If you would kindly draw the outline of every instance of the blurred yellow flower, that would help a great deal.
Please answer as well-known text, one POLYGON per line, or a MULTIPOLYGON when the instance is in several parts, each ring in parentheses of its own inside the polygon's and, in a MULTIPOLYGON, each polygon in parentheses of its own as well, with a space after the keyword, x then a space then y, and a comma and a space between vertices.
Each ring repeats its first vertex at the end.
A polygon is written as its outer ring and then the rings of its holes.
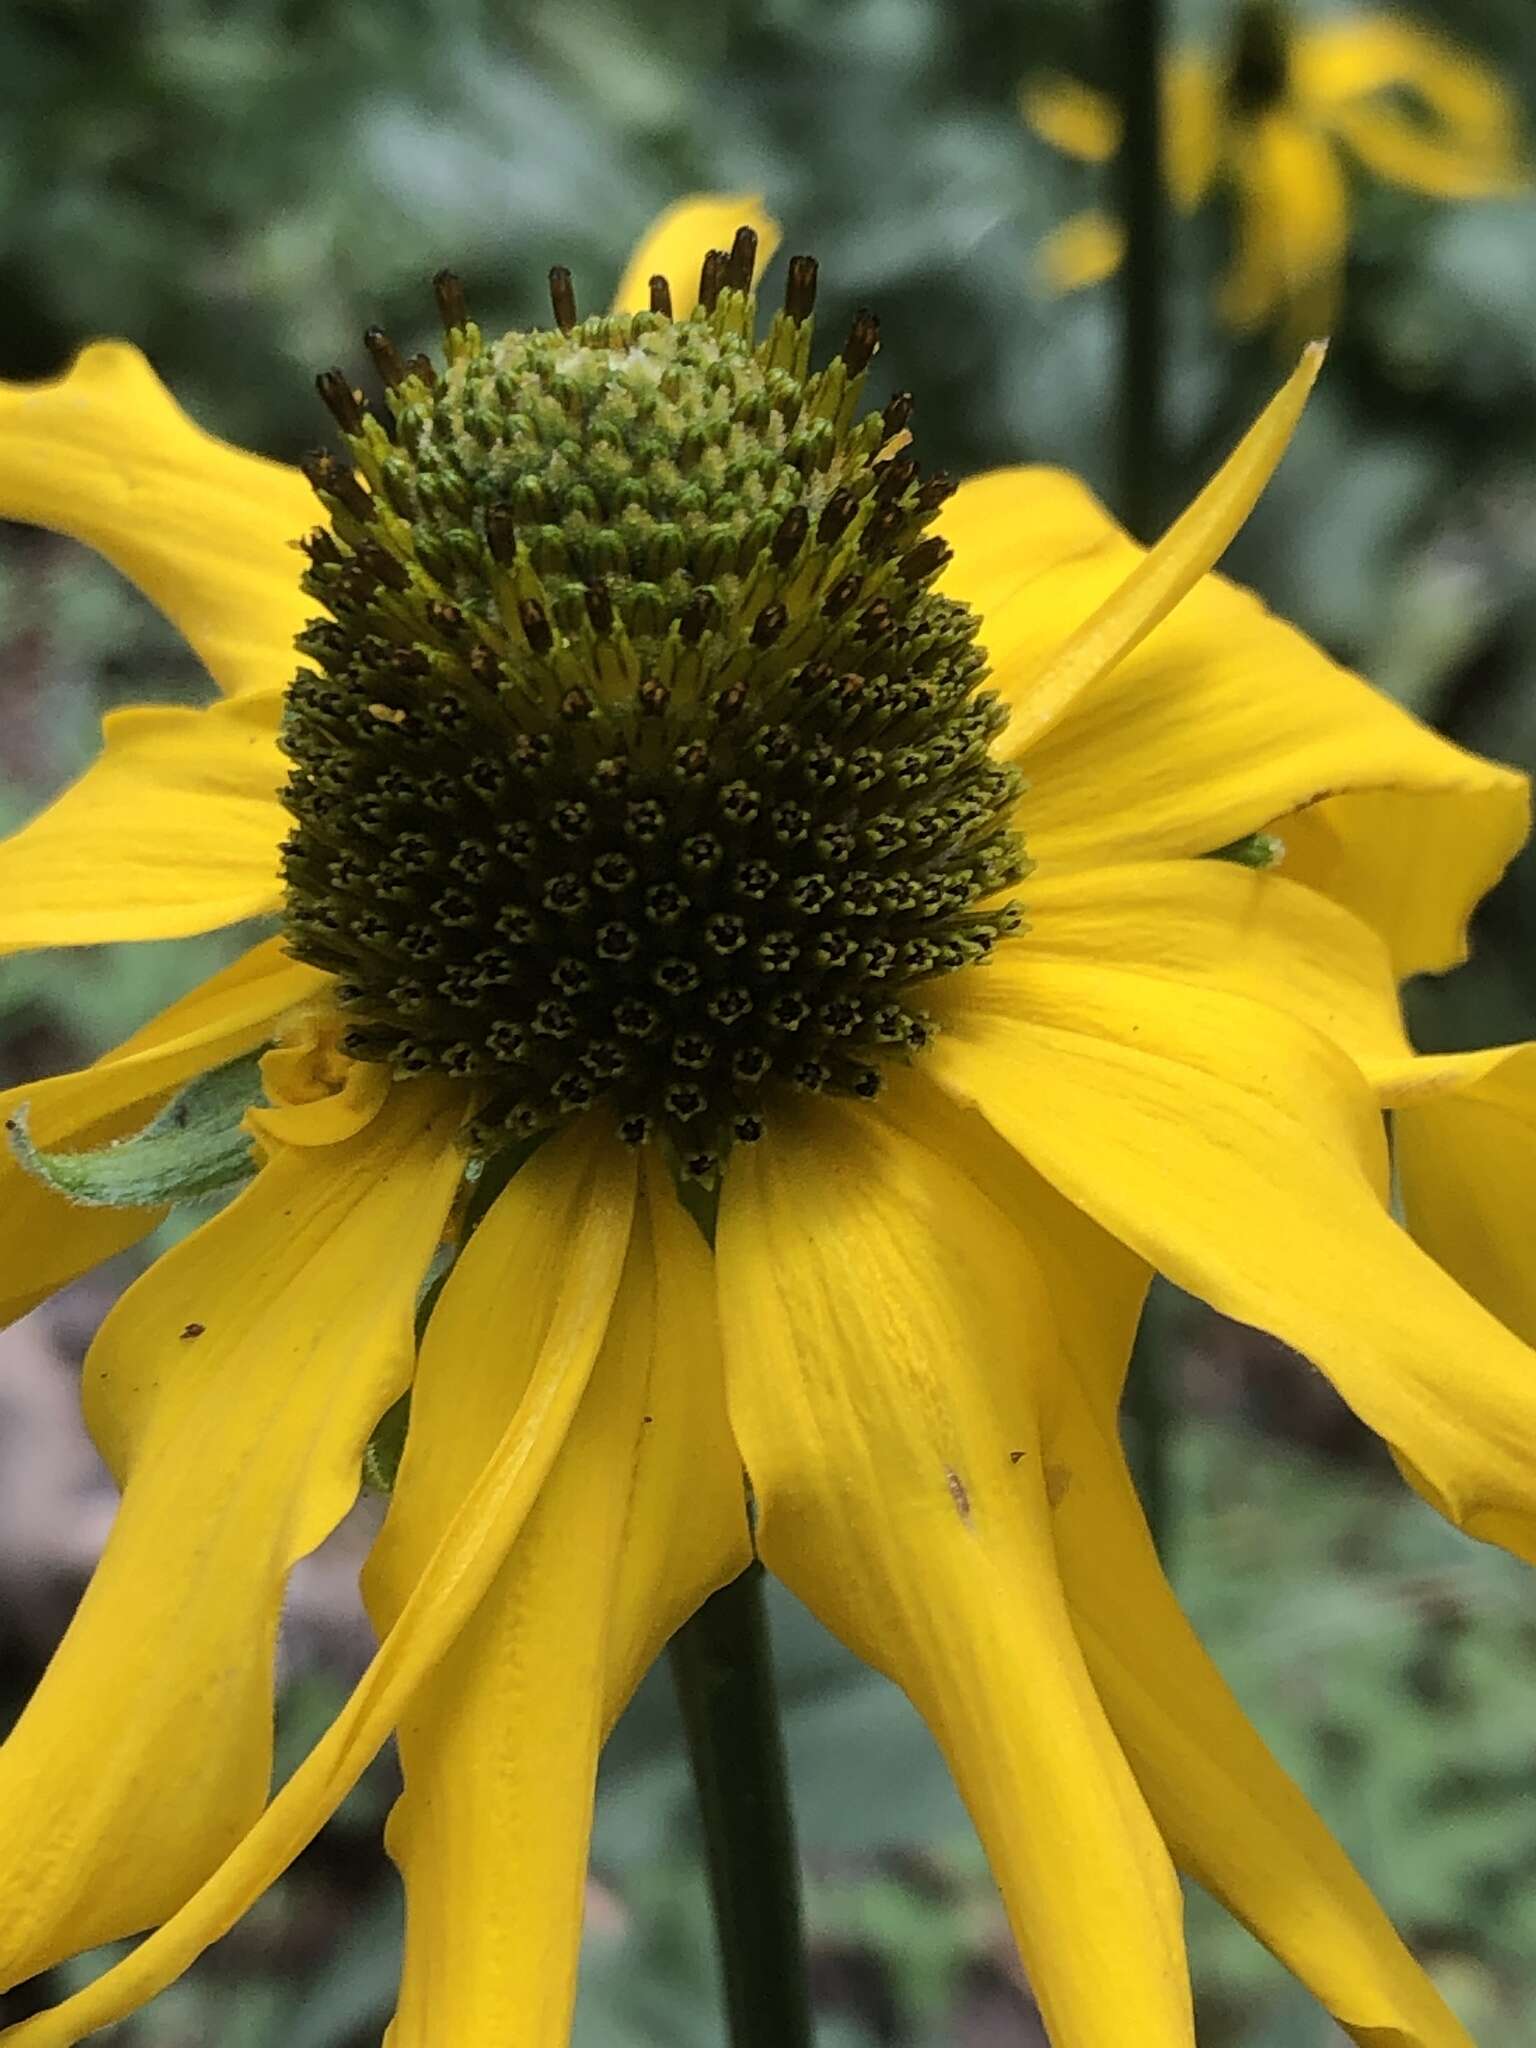
POLYGON ((1203 495, 1150 553, 1131 544, 1073 477, 1018 467, 949 490, 908 455, 910 400, 860 416, 869 316, 824 371, 809 369, 814 265, 791 262, 785 309, 756 341, 753 260, 776 236, 751 200, 676 208, 635 258, 613 315, 578 321, 568 275, 551 273, 555 330, 486 343, 444 275, 445 367, 370 335, 390 423, 336 372, 320 380, 351 458, 315 457, 304 479, 201 434, 126 346, 97 345, 58 383, 0 391, 0 510, 90 540, 178 621, 224 694, 212 706, 115 713, 98 763, 0 851, 0 949, 170 936, 270 914, 281 930, 92 1067, 11 1092, 0 1307, 11 1316, 151 1228, 174 1189, 80 1205, 64 1189, 191 1125, 189 1092, 251 1071, 243 1190, 128 1289, 91 1346, 84 1401, 124 1500, 98 1571, 0 1761, 0 1977, 154 1926, 124 1961, 2 2038, 59 2048, 133 2010, 226 1929, 313 1835, 393 1729, 406 1783, 388 1835, 408 1896, 396 2048, 558 2048, 569 2030, 596 1753, 667 1634, 757 1553, 927 1716, 977 1822, 1056 2048, 1193 2043, 1176 1863, 1226 1901, 1360 2042, 1467 2048, 1466 2036, 1207 1660, 1160 1570, 1118 1447, 1115 1406, 1152 1268, 1313 1358, 1458 1524, 1536 1556, 1536 1356, 1449 1280, 1388 1215, 1382 1127, 1360 1061, 1404 1059, 1394 978, 1460 958, 1468 915, 1526 833, 1524 779, 1438 739, 1209 570, 1279 458, 1317 366, 1311 354, 1203 495), (365 1586, 381 1648, 341 1715, 270 1803, 272 1651, 285 1573, 345 1512, 378 1421, 410 1387, 409 1430, 365 1586), (459 1250, 417 1344, 419 1290, 445 1236, 459 1250), (688 1182, 720 1191, 712 1246, 679 1200, 688 1182), (1295 875, 1266 868, 1273 825, 1296 842, 1295 875))
MULTIPOLYGON (((1164 165, 1173 204, 1186 215, 1219 190, 1234 203, 1236 252, 1218 297, 1222 316, 1239 332, 1282 322, 1292 334, 1325 332, 1333 321, 1348 248, 1349 196, 1343 153, 1388 182, 1442 199, 1511 195, 1529 183, 1512 98, 1491 71, 1406 20, 1385 13, 1296 25, 1276 0, 1248 0, 1239 12, 1227 61, 1190 51, 1171 58, 1165 73, 1164 165)), ((1054 147, 1085 162, 1106 163, 1119 148, 1119 114, 1112 100, 1068 78, 1046 74, 1026 81, 1019 100, 1026 122, 1054 147)), ((1102 212, 1087 212, 1065 222, 1041 246, 1042 275, 1052 291, 1066 292, 1099 282, 1118 267, 1124 242, 1118 222, 1102 212)))

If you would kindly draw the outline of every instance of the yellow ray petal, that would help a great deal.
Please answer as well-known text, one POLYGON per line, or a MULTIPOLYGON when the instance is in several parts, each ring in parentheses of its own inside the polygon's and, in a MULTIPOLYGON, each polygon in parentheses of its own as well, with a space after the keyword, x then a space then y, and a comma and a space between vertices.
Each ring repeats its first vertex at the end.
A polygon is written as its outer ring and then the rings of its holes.
POLYGON ((1274 1759, 1204 1651, 1160 1569, 1116 1442, 1092 1431, 1081 1414, 1053 1439, 1051 1453, 1062 1495, 1054 1530, 1063 1579, 1090 1672, 1156 1819, 1179 1866, 1221 1900, 1312 1992, 1361 2048, 1473 2048, 1469 2037, 1404 1946, 1370 1891, 1293 1780, 1274 1759))
POLYGON ((1463 2032, 1297 1786, 1276 1763, 1203 1650, 1158 1564, 1121 1452, 1115 1409, 1149 1271, 1143 1262, 1055 1192, 972 1111, 952 1107, 946 1117, 930 1109, 928 1123, 943 1150, 1016 1224, 1042 1269, 1063 1367, 1042 1397, 1044 1440, 1055 1544, 1074 1624, 1092 1678, 1158 1824, 1180 1866, 1223 1901, 1367 2048, 1471 2048, 1463 2032))
POLYGON ((84 775, 39 816, 0 844, 0 951, 183 936, 275 910, 281 897, 276 854, 286 823, 276 797, 286 770, 275 740, 281 700, 269 693, 253 692, 201 711, 172 707, 138 707, 109 714, 104 723, 104 750, 84 775))
POLYGON ((1123 258, 1125 237, 1121 223, 1100 210, 1088 210, 1068 218, 1043 238, 1035 254, 1041 282, 1048 293, 1057 296, 1092 287, 1116 273, 1123 258))
POLYGON ((1316 118, 1346 141, 1369 169, 1387 180, 1443 198, 1506 195, 1530 183, 1519 142, 1517 103, 1494 72, 1408 21, 1386 17, 1321 26, 1298 38, 1293 62, 1299 98, 1311 107, 1316 118), (1394 104, 1388 94, 1406 88, 1419 102, 1422 113, 1394 104))
POLYGON ((636 312, 649 307, 649 279, 658 272, 669 280, 674 318, 686 318, 696 305, 701 263, 711 248, 729 249, 738 227, 750 226, 759 237, 757 262, 759 274, 772 257, 780 241, 779 225, 767 211, 761 194, 697 194, 668 207, 648 228, 626 267, 612 305, 615 312, 636 312))
POLYGON ((902 1684, 934 1730, 983 1838, 1052 2039, 1064 2045, 1130 2040, 1160 2048, 1193 2041, 1177 1891, 1164 1852, 1085 1671, 1057 1579, 1036 1421, 1037 1384, 1050 1372, 1051 1319, 1025 1241, 949 1159, 926 1144, 918 1123, 839 1102, 776 1119, 765 1141, 734 1156, 722 1195, 717 1252, 729 1409, 759 1505, 758 1544, 764 1559, 854 1650, 902 1684))
POLYGON ((1536 1345, 1536 1133, 1536 1045, 1527 1043, 1471 1053, 1367 1063, 1381 1100, 1391 1105, 1394 1159, 1405 1221, 1420 1245, 1464 1287, 1528 1344, 1536 1345))
POLYGON ((1391 183, 1446 200, 1510 197, 1529 189, 1530 177, 1520 161, 1513 137, 1487 152, 1472 150, 1452 136, 1427 132, 1409 116, 1394 107, 1341 107, 1331 119, 1335 132, 1373 174, 1391 183))
MULTIPOLYGON (((321 989, 329 977, 289 959, 275 939, 258 946, 175 1004, 90 1068, 26 1083, 0 1093, 0 1120, 25 1103, 35 1143, 45 1150, 95 1148, 147 1123, 171 1093, 202 1072, 251 1051, 275 1034, 281 1017, 321 989)), ((15 1320, 71 1279, 147 1234, 164 1211, 76 1207, 24 1170, 7 1145, 0 1153, 0 1204, 5 1220, 0 1242, 0 1326, 15 1320)))
MULTIPOLYGON (((1323 348, 1314 344, 1215 477, 1154 547, 1138 560, 1124 580, 1032 675, 1010 679, 1009 696, 1014 709, 1009 741, 1014 750, 1023 750, 1059 721, 1082 693, 1098 682, 1157 626, 1223 553, 1282 456, 1322 362, 1323 348)), ((997 621, 1002 630, 991 651, 1000 670, 1016 656, 1010 645, 1005 603, 1002 617, 989 593, 979 592, 970 600, 982 607, 989 632, 997 621)))
MULTIPOLYGON (((1353 916, 1279 873, 1257 872, 1221 861, 1180 861, 1030 878, 1024 888, 1029 929, 1017 949, 1017 971, 1026 978, 1034 962, 1113 963, 1116 969, 1185 985, 1210 985, 1288 1010, 1361 1060, 1406 1055, 1407 1047, 1389 958, 1380 940, 1353 916)), ((964 1002, 964 985, 956 984, 956 999, 964 1002)))
POLYGON ((1231 1316, 1277 1335, 1323 1369, 1359 1414, 1395 1448, 1437 1508, 1470 1533, 1535 1557, 1536 1358, 1422 1254, 1382 1207, 1385 1165, 1378 1116, 1357 1069, 1323 1038, 1281 1010, 1211 986, 1175 985, 1114 968, 1003 957, 956 989, 930 1057, 932 1073, 957 1098, 974 1104, 1063 1194, 1177 1282, 1231 1316))
MULTIPOLYGON (((390 1821, 389 1846, 406 1882, 406 1956, 391 2048, 437 2048, 441 2042, 491 2040, 516 2010, 519 2048, 566 2048, 574 1997, 594 1781, 600 1741, 660 1643, 701 1598, 744 1568, 750 1556, 740 1469, 725 1421, 709 1253, 662 1172, 648 1172, 647 1220, 635 1230, 606 1341, 565 1443, 520 1537, 477 1613, 408 1706, 398 1731, 406 1790, 390 1821)), ((371 1612, 386 1634, 442 1532, 524 1395, 523 1374, 485 1370, 512 1289, 522 1314, 541 1321, 566 1255, 566 1241, 550 1239, 541 1269, 522 1261, 494 1277, 479 1338, 445 1347, 428 1339, 413 1395, 411 1427, 390 1518, 367 1575, 371 1612)))
POLYGON ((0 1980, 10 1984, 68 1954, 135 1930, 177 1909, 261 1812, 271 1769, 272 1659, 285 1574, 341 1518, 357 1489, 362 1449, 377 1418, 404 1387, 411 1363, 413 1302, 458 1177, 452 1101, 442 1089, 398 1089, 387 1111, 349 1147, 275 1160, 227 1210, 165 1255, 111 1311, 86 1360, 86 1418, 125 1495, 102 1558, 63 1641, 0 1756, 0 1797, 7 1817, 0 1861, 0 1980))
POLYGON ((1219 165, 1225 125, 1220 78, 1209 61, 1197 53, 1180 53, 1168 64, 1165 85, 1164 122, 1165 169, 1173 202, 1184 212, 1193 212, 1210 191, 1219 165))
POLYGON ((607 1326, 628 1242, 634 1205, 634 1159, 592 1119, 547 1143, 499 1197, 446 1286, 438 1306, 443 1343, 458 1329, 484 1343, 487 1331, 485 1276, 547 1266, 551 1241, 562 1246, 565 1261, 547 1325, 535 1328, 524 1313, 507 1318, 505 1293, 498 1294, 490 1332, 509 1371, 525 1348, 538 1356, 525 1398, 437 1546, 379 1651, 340 1714, 268 1807, 189 1902, 124 1960, 56 2007, 0 2032, 11 2048, 65 2048, 136 2009, 181 1974, 208 1944, 229 1928, 315 1834, 396 1724, 407 1701, 455 1641, 494 1579, 549 1473, 585 1387, 607 1326))
MULTIPOLYGON (((1388 940, 1399 975, 1448 966, 1465 957, 1467 918, 1525 838, 1530 811, 1526 779, 1444 741, 1270 614, 1253 596, 1213 574, 1202 579, 1174 612, 1029 749, 1022 747, 1017 716, 1002 738, 1002 749, 1021 760, 1030 784, 1020 816, 1040 878, 1054 871, 1208 851, 1279 821, 1287 874, 1319 888, 1370 922, 1388 940)), ((1083 485, 1061 472, 1021 467, 992 473, 963 485, 945 514, 944 531, 956 554, 941 587, 980 608, 997 686, 1017 706, 1032 676, 1144 558, 1083 485)))
POLYGON ((1236 199, 1236 255, 1218 297, 1222 317, 1241 333, 1285 317, 1285 334, 1295 341, 1333 326, 1348 244, 1348 191, 1333 144, 1319 131, 1284 110, 1235 125, 1227 141, 1226 166, 1236 199))
POLYGON ((1027 125, 1046 142, 1063 153, 1087 162, 1106 163, 1119 148, 1121 125, 1119 111, 1110 97, 1086 86, 1064 74, 1052 73, 1031 76, 1019 91, 1019 110, 1027 125))
POLYGON ((290 544, 324 516, 299 472, 236 449, 201 430, 175 403, 136 348, 105 341, 87 347, 64 376, 43 384, 0 384, 0 515, 41 525, 89 543, 139 586, 183 633, 225 692, 282 686, 294 668, 293 639, 314 608, 298 586, 302 560, 290 544))

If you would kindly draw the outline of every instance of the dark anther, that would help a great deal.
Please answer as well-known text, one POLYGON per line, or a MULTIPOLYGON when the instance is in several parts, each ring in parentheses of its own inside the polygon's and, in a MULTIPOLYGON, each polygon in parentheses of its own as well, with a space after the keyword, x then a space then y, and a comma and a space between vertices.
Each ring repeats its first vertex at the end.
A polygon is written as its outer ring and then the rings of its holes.
POLYGON ((439 271, 433 279, 433 289, 440 317, 446 332, 461 329, 467 324, 468 314, 462 282, 454 272, 446 268, 439 271))
POLYGON ((407 365, 408 372, 420 380, 430 390, 435 390, 437 383, 437 372, 430 358, 425 353, 417 353, 410 358, 407 365))
POLYGON ((519 605, 519 619, 529 646, 536 655, 544 655, 550 652, 553 645, 553 631, 542 608, 535 600, 525 599, 519 605))
POLYGON ((772 561, 778 568, 786 568, 794 561, 805 541, 808 530, 808 515, 802 505, 795 505, 786 512, 772 541, 770 551, 772 561))
POLYGON ((494 504, 486 510, 485 525, 487 542, 493 558, 500 565, 510 567, 515 563, 517 555, 517 535, 515 519, 511 507, 505 504, 494 504))
POLYGON ((876 494, 881 501, 889 501, 902 495, 917 477, 918 466, 915 460, 908 456, 888 461, 879 467, 876 494))
POLYGON ((369 521, 374 510, 372 499, 350 467, 340 463, 327 451, 315 451, 301 458, 301 467, 308 481, 319 493, 335 498, 358 520, 369 521))
POLYGON ((409 576, 403 564, 385 549, 376 545, 366 544, 358 549, 356 558, 359 564, 376 582, 396 591, 403 591, 409 587, 409 576))
POLYGON ((947 543, 942 537, 934 535, 922 542, 901 559, 900 572, 905 581, 912 584, 919 582, 936 572, 950 557, 951 551, 947 543))
POLYGON ((549 291, 554 318, 562 333, 569 333, 577 323, 577 309, 571 274, 566 265, 551 266, 548 276, 549 291))
POLYGON ((588 618, 595 633, 605 637, 612 632, 615 616, 613 602, 606 585, 594 581, 585 587, 585 604, 588 618))
POLYGON ((750 226, 743 225, 737 229, 726 263, 725 284, 744 293, 751 291, 758 247, 758 236, 750 226))
POLYGON ((937 472, 923 483, 918 492, 916 501, 918 508, 923 514, 932 516, 958 489, 958 481, 944 472, 937 472))
POLYGON ((427 606, 427 618, 432 627, 445 637, 453 638, 463 626, 463 614, 457 606, 442 600, 434 600, 427 606))
POLYGON ((678 629, 682 640, 688 645, 697 645, 714 621, 716 604, 713 594, 701 588, 693 593, 679 616, 678 629))
POLYGON ((828 593, 823 602, 822 611, 828 618, 835 619, 841 616, 856 599, 862 586, 862 579, 857 573, 851 572, 838 581, 828 593))
POLYGON ((332 368, 318 374, 315 380, 318 395, 344 432, 353 435, 360 431, 363 417, 358 397, 346 376, 339 368, 332 368))
POLYGON ((729 260, 728 252, 712 248, 705 255, 701 267, 698 297, 706 312, 714 312, 720 291, 726 280, 726 270, 729 260))
POLYGON ((567 692, 559 703, 559 714, 563 721, 573 723, 583 721, 591 716, 595 708, 591 696, 584 690, 578 687, 567 692))
POLYGON ((746 707, 751 694, 746 684, 739 680, 727 686, 714 700, 715 716, 720 723, 728 723, 737 718, 746 707))
POLYGON ((887 503, 880 506, 861 532, 859 543, 860 551, 868 557, 878 554, 886 542, 894 540, 907 523, 907 516, 900 505, 887 503))
POLYGON ((495 690, 500 680, 500 664, 494 651, 483 642, 477 642, 467 657, 467 665, 472 678, 484 688, 495 690))
POLYGON ((340 565, 346 560, 329 530, 325 528, 315 528, 304 538, 300 546, 314 564, 340 565))
POLYGON ((784 310, 791 319, 801 323, 810 318, 815 306, 817 290, 818 266, 816 258, 808 256, 797 256, 790 259, 786 283, 784 310))
POLYGON ((788 611, 782 603, 774 601, 765 606, 754 623, 750 636, 751 644, 759 649, 772 646, 782 634, 788 622, 788 611))
POLYGON ((893 395, 882 413, 882 429, 887 440, 899 433, 908 426, 913 410, 913 395, 906 390, 893 395))
POLYGON ((858 376, 866 369, 876 353, 879 343, 879 323, 876 315, 867 309, 860 309, 856 314, 842 353, 848 376, 858 376))
POLYGON ((673 310, 670 284, 668 279, 664 274, 658 273, 649 278, 649 308, 651 312, 666 318, 671 318, 673 310))
POLYGON ((846 487, 839 486, 827 501, 817 525, 817 538, 820 543, 830 545, 841 539, 856 515, 859 502, 846 487))
POLYGON ((654 677, 640 681, 636 692, 638 704, 642 714, 652 717, 664 715, 671 701, 671 690, 654 677))
POLYGON ((407 374, 406 365, 395 345, 381 327, 374 325, 367 330, 363 338, 365 347, 385 387, 392 390, 404 380, 407 374))

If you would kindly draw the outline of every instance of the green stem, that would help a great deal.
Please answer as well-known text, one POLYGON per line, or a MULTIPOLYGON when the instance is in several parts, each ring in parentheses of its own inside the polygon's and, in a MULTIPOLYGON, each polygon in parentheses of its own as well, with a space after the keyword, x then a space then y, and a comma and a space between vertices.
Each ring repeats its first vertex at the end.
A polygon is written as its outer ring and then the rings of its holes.
POLYGON ((1172 1453, 1177 1417, 1169 1397, 1170 1351, 1170 1320, 1160 1287, 1155 1281, 1139 1324, 1129 1366, 1122 1408, 1131 1431, 1130 1458, 1143 1510, 1164 1567, 1168 1569, 1175 1531, 1172 1453))
POLYGON ((704 1831, 709 1878, 724 1978, 731 2048, 811 2048, 812 2026, 805 1960, 799 1875, 760 1566, 755 1566, 710 1598, 675 1637, 669 1647, 674 1681, 680 1701, 704 1831))
MULTIPOLYGON (((1121 83, 1122 139, 1115 168, 1126 245, 1119 277, 1120 323, 1118 445, 1118 511, 1133 536, 1150 543, 1160 531, 1169 507, 1169 467, 1164 410, 1166 351, 1164 284, 1168 252, 1166 187, 1162 160, 1164 0, 1113 0, 1107 14, 1116 40, 1121 83)), ((1132 1433, 1132 1453, 1144 1510, 1165 1562, 1171 1533, 1170 1439, 1174 1423, 1167 1395, 1166 1321, 1154 1293, 1143 1316, 1131 1363, 1124 1408, 1132 1433)))
POLYGON ((1166 190, 1162 164, 1163 92, 1163 0, 1113 0, 1109 15, 1117 41, 1121 80, 1122 140, 1116 163, 1119 208, 1127 239, 1120 273, 1119 512, 1136 538, 1152 541, 1163 522, 1168 500, 1168 463, 1164 422, 1165 330, 1163 288, 1168 251, 1166 190))

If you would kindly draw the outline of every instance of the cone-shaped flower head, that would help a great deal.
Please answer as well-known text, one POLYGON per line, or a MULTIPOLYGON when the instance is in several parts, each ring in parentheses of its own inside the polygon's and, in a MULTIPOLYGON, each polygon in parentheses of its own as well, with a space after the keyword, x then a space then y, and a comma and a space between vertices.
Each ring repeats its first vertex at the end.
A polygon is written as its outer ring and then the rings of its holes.
POLYGON ((300 958, 337 975, 349 1053, 407 1076, 436 1072, 476 1083, 480 1144, 527 1136, 605 1101, 629 1143, 656 1136, 685 1175, 708 1182, 733 1144, 758 1140, 778 1090, 877 1095, 887 1061, 926 1042, 925 984, 985 956, 1020 920, 999 896, 1027 867, 1011 818, 1021 777, 990 753, 1008 714, 986 679, 975 614, 932 588, 950 550, 928 531, 951 486, 922 476, 906 449, 908 400, 861 414, 859 393, 878 335, 866 313, 825 368, 810 367, 814 262, 791 264, 785 305, 757 340, 751 229, 708 256, 693 316, 676 321, 660 278, 649 311, 578 318, 567 273, 552 273, 553 328, 487 341, 468 317, 456 279, 438 278, 448 360, 441 372, 369 336, 387 388, 381 415, 336 371, 320 379, 351 460, 315 455, 306 467, 330 517, 310 538, 305 588, 327 614, 300 642, 315 666, 291 687, 281 741, 294 766, 283 799, 297 822, 284 851, 288 942, 300 958))

